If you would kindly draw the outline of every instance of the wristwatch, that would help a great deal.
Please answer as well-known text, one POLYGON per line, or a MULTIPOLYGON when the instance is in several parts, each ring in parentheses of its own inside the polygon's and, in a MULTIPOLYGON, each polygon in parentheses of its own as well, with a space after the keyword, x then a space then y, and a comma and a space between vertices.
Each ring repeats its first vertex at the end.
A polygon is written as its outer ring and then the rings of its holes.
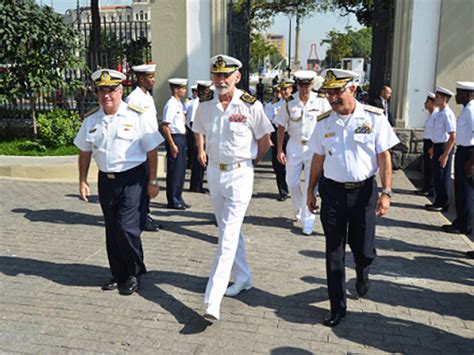
POLYGON ((148 184, 155 186, 158 186, 159 182, 158 183, 158 179, 154 178, 156 179, 150 179, 148 182, 148 184))
POLYGON ((382 189, 381 194, 385 194, 386 195, 390 198, 392 198, 393 194, 393 191, 391 190, 386 189, 382 189))

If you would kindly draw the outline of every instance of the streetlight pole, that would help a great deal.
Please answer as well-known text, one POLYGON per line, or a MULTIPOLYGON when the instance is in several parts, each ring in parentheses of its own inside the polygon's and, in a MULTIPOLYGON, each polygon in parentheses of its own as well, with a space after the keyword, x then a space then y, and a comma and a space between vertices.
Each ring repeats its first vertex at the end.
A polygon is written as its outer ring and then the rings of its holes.
POLYGON ((292 28, 292 24, 291 15, 289 18, 289 28, 288 47, 288 61, 287 65, 288 77, 289 79, 291 76, 291 48, 292 28))

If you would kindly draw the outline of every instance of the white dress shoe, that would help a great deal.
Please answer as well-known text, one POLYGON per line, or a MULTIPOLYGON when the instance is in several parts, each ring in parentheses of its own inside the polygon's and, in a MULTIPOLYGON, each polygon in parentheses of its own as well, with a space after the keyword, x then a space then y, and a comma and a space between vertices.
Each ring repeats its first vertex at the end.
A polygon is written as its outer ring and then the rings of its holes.
POLYGON ((252 283, 250 280, 249 282, 243 283, 234 283, 232 286, 228 287, 225 293, 225 296, 231 297, 235 297, 236 296, 244 290, 248 290, 252 288, 252 283))
POLYGON ((297 210, 299 211, 295 211, 294 214, 294 219, 297 223, 298 222, 301 220, 301 210, 297 210))
POLYGON ((215 321, 220 319, 220 307, 212 304, 207 304, 206 310, 205 310, 204 314, 204 318, 205 318, 211 321, 215 321))
POLYGON ((308 235, 312 235, 313 231, 312 227, 306 227, 302 229, 302 234, 310 236, 308 235))

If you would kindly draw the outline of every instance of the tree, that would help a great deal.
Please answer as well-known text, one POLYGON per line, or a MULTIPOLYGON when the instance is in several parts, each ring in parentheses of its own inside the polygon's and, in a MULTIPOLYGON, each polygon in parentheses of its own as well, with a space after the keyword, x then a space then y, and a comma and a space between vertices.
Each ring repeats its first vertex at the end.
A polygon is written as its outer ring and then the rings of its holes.
POLYGON ((265 58, 270 58, 272 65, 276 65, 281 59, 277 48, 273 45, 269 43, 265 40, 261 34, 257 33, 251 33, 250 52, 250 72, 256 72, 259 66, 263 65, 265 58), (276 63, 273 61, 276 60, 276 63))
POLYGON ((99 62, 100 54, 100 43, 101 35, 100 37, 101 30, 100 23, 99 0, 91 0, 91 18, 92 22, 91 27, 89 39, 89 47, 88 66, 92 71, 96 70, 99 62))
POLYGON ((35 106, 37 97, 42 90, 51 90, 66 86, 73 88, 80 87, 81 83, 76 81, 66 83, 64 74, 66 69, 72 70, 81 68, 83 64, 80 54, 79 35, 77 30, 67 25, 59 14, 55 13, 50 7, 37 5, 33 0, 5 0, 0 3, 0 63, 2 67, 0 71, 0 101, 19 102, 28 97, 32 116, 34 134, 37 135, 36 114, 35 106))
POLYGON ((346 27, 346 33, 338 32, 333 30, 327 33, 327 38, 321 41, 321 44, 329 44, 329 48, 326 53, 325 65, 331 67, 338 66, 342 58, 347 57, 354 57, 363 58, 367 61, 371 55, 372 37, 370 28, 363 28, 357 31, 353 31, 350 27, 346 27))
POLYGON ((117 36, 115 32, 110 31, 104 32, 101 32, 100 47, 101 58, 100 63, 101 67, 105 68, 116 69, 118 64, 122 65, 125 57, 125 49, 123 43, 117 36))
POLYGON ((129 43, 125 44, 125 53, 129 67, 142 64, 147 63, 151 61, 151 43, 144 37, 138 38, 140 39, 130 41, 129 43))
POLYGON ((359 23, 369 28, 372 24, 373 20, 374 0, 331 0, 330 8, 334 9, 338 9, 342 12, 342 16, 346 16, 353 13, 356 17, 359 23))

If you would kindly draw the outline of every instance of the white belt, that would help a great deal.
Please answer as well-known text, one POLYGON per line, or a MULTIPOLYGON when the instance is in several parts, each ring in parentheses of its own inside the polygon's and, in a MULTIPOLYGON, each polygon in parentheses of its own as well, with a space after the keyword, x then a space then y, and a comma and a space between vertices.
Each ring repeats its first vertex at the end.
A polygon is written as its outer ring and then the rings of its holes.
POLYGON ((241 167, 248 167, 253 165, 251 160, 247 160, 243 161, 229 164, 224 164, 211 162, 210 164, 213 166, 214 166, 220 170, 221 171, 231 171, 237 169, 241 167))

